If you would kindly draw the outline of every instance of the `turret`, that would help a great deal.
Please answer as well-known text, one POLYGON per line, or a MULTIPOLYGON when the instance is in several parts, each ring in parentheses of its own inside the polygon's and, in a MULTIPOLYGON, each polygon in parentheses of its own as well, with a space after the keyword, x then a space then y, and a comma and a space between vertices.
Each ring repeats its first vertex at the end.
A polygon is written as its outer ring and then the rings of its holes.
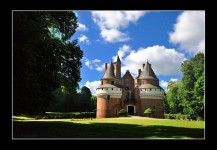
POLYGON ((122 88, 119 87, 115 85, 114 84, 115 79, 114 68, 112 61, 109 65, 105 65, 105 70, 104 74, 101 79, 102 83, 96 90, 97 100, 97 118, 105 118, 115 116, 115 111, 113 105, 115 106, 119 104, 120 104, 120 100, 122 95, 122 88))
POLYGON ((117 56, 117 61, 113 63, 114 65, 114 73, 116 78, 119 79, 121 78, 121 62, 119 56, 117 56))
POLYGON ((152 84, 156 86, 159 86, 159 80, 156 76, 151 66, 152 65, 148 63, 148 60, 146 66, 144 63, 143 65, 143 69, 140 73, 138 79, 142 80, 141 81, 141 84, 152 84))
POLYGON ((140 98, 160 98, 164 97, 164 91, 159 85, 159 80, 156 76, 151 66, 152 65, 148 63, 148 61, 147 60, 147 65, 143 64, 143 70, 140 72, 139 70, 139 75, 138 79, 142 80, 141 81, 141 86, 139 87, 140 91, 140 98))
POLYGON ((105 71, 103 77, 101 78, 102 82, 102 86, 104 84, 114 84, 115 75, 114 74, 114 67, 112 61, 109 66, 108 64, 107 66, 107 62, 105 65, 105 71))

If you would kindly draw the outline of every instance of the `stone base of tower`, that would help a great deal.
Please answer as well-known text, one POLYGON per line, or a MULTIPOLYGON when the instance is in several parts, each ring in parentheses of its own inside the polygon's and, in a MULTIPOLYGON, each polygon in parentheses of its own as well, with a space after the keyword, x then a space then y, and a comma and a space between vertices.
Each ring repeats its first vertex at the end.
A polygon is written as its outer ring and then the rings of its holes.
POLYGON ((144 113, 144 111, 148 108, 152 108, 150 109, 154 110, 154 113, 150 115, 150 117, 157 118, 164 118, 163 102, 163 99, 141 99, 141 107, 140 107, 141 109, 139 114, 143 116, 147 116, 144 113))

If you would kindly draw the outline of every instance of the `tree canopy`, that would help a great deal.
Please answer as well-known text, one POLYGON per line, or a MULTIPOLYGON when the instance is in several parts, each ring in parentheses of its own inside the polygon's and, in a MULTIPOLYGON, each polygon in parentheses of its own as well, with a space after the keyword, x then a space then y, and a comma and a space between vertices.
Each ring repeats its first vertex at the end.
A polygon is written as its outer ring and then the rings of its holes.
POLYGON ((165 108, 167 113, 180 113, 190 115, 191 119, 196 119, 197 117, 204 118, 204 83, 205 79, 204 60, 204 55, 203 53, 199 53, 189 60, 185 60, 181 65, 181 69, 183 74, 183 76, 182 80, 174 81, 169 82, 168 86, 169 90, 167 91, 165 108))
POLYGON ((77 40, 70 40, 78 26, 76 17, 74 13, 70 11, 61 11, 57 12, 51 11, 32 11, 28 12, 22 11, 14 12, 13 13, 13 82, 14 94, 13 99, 14 113, 32 113, 43 112, 53 99, 52 92, 64 85, 66 91, 71 91, 78 88, 78 83, 81 79, 80 74, 80 69, 82 65, 81 60, 83 56, 83 52, 77 44, 77 40))

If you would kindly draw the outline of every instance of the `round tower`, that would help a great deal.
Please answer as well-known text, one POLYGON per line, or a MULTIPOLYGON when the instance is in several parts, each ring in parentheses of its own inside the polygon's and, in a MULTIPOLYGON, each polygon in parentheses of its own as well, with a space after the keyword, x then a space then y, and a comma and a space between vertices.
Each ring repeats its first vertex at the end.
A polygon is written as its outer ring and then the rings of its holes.
POLYGON ((163 100, 165 95, 164 89, 159 86, 159 80, 152 69, 151 64, 148 63, 148 61, 147 61, 147 65, 143 64, 143 70, 141 71, 139 71, 139 75, 138 79, 140 80, 139 90, 139 94, 141 107, 142 108, 140 112, 142 116, 143 114, 145 109, 150 108, 155 112, 152 115, 152 117, 160 118, 164 118, 163 104, 163 100))
POLYGON ((114 82, 115 81, 114 68, 112 61, 109 66, 106 63, 105 72, 102 78, 101 79, 101 85, 96 89, 97 101, 97 118, 102 118, 113 117, 117 116, 117 114, 120 108, 120 105, 122 93, 122 88, 115 85, 114 82))

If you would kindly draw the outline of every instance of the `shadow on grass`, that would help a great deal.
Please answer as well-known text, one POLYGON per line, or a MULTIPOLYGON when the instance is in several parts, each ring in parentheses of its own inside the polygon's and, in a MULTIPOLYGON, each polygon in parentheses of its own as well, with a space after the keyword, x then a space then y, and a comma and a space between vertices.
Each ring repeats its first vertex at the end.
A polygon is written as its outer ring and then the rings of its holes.
POLYGON ((42 122, 38 121, 36 122, 30 121, 26 122, 14 121, 13 124, 13 138, 204 138, 204 129, 201 129, 177 127, 157 125, 140 126, 140 125, 109 123, 98 123, 82 124, 71 122, 42 122))

